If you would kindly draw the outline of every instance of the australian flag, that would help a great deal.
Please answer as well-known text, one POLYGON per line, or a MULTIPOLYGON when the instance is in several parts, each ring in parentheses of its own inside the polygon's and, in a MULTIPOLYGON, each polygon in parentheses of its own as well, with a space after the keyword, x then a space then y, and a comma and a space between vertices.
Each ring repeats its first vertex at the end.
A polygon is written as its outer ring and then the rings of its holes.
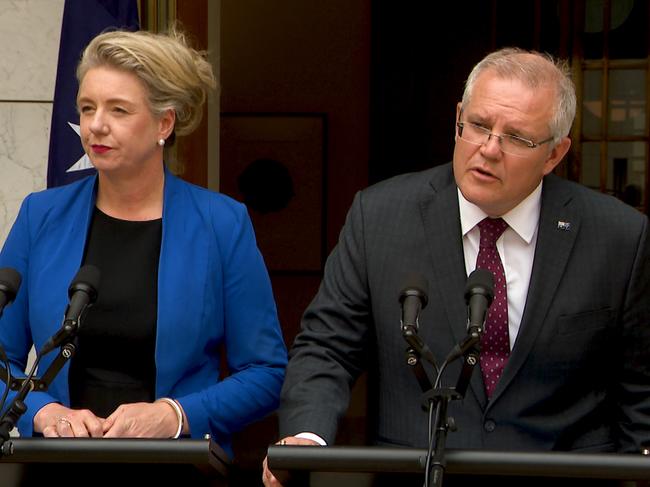
POLYGON ((82 147, 79 134, 79 118, 76 108, 76 100, 78 85, 75 73, 77 65, 84 48, 98 34, 108 29, 121 29, 138 30, 138 19, 137 0, 65 0, 61 33, 51 127, 47 179, 47 187, 54 187, 72 182, 91 173, 94 169, 82 147))

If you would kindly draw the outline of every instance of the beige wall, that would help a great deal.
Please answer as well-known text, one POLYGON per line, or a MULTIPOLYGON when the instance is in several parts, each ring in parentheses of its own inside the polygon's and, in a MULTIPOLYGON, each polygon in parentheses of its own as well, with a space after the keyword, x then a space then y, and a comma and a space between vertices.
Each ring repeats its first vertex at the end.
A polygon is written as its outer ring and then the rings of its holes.
POLYGON ((60 30, 64 0, 0 0, 0 43, 3 47, 0 68, 0 245, 2 245, 18 211, 22 199, 30 192, 44 188, 45 184, 52 100, 54 89, 60 30))

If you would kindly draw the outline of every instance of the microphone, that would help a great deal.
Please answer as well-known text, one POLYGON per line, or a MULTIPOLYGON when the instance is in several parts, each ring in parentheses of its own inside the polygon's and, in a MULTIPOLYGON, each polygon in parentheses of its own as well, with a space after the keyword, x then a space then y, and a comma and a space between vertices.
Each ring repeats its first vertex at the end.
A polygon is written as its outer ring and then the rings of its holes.
POLYGON ((428 302, 427 291, 428 293, 428 284, 425 278, 419 274, 413 274, 408 277, 407 281, 408 283, 401 292, 399 300, 402 307, 401 325, 403 330, 406 328, 411 327, 417 330, 419 325, 418 321, 421 310, 425 308, 428 302))
POLYGON ((437 365, 433 354, 425 342, 418 336, 419 318, 420 311, 425 308, 428 302, 427 291, 428 293, 428 282, 421 274, 412 274, 406 280, 408 284, 404 287, 400 294, 399 301, 402 307, 401 324, 401 329, 403 337, 413 351, 425 358, 433 367, 437 373, 437 365))
POLYGON ((475 269, 469 276, 466 284, 464 296, 468 307, 468 321, 467 326, 468 334, 476 333, 480 335, 482 333, 488 309, 492 302, 494 297, 494 279, 493 275, 489 270, 483 269, 475 269))
POLYGON ((1 317, 5 306, 11 303, 15 298, 22 282, 21 276, 14 268, 0 268, 0 315, 1 317))
POLYGON ((84 265, 78 272, 70 285, 68 292, 70 302, 65 314, 64 323, 71 323, 74 327, 78 325, 80 318, 86 307, 91 305, 97 300, 97 289, 99 286, 100 276, 100 272, 97 267, 90 265, 84 265))
POLYGON ((96 301, 100 278, 100 272, 97 267, 90 265, 85 265, 79 269, 68 289, 68 293, 70 301, 65 313, 64 322, 62 328, 45 343, 40 353, 42 356, 59 346, 76 334, 78 330, 82 316, 86 309, 96 301))
POLYGON ((447 364, 471 350, 474 350, 480 339, 480 336, 483 330, 488 308, 492 302, 494 295, 494 278, 492 273, 485 269, 476 269, 469 276, 466 284, 464 296, 468 308, 467 331, 467 335, 462 342, 456 345, 451 351, 445 360, 447 364))

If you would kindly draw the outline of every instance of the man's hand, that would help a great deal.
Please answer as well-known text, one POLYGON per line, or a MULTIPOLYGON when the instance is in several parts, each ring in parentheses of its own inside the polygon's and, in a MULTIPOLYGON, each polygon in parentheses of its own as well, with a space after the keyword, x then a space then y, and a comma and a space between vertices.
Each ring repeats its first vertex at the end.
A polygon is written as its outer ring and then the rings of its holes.
MULTIPOLYGON (((279 441, 276 445, 284 445, 307 446, 319 446, 319 444, 313 440, 289 436, 279 441)), ((267 458, 265 457, 263 464, 263 472, 262 479, 265 487, 282 487, 282 485, 271 472, 268 468, 267 458)))

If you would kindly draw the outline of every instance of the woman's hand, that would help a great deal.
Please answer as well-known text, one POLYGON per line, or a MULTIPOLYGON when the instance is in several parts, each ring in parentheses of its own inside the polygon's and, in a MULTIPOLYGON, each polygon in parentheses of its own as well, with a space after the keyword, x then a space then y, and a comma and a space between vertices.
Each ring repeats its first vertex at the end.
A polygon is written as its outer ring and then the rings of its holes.
POLYGON ((42 433, 44 437, 103 437, 104 428, 104 419, 96 416, 89 410, 77 410, 68 408, 58 403, 49 403, 41 408, 36 414, 33 421, 34 431, 42 433))
POLYGON ((173 407, 164 402, 159 401, 151 403, 133 403, 120 405, 103 423, 104 437, 152 438, 170 438, 174 436, 179 426, 177 416, 173 407))

